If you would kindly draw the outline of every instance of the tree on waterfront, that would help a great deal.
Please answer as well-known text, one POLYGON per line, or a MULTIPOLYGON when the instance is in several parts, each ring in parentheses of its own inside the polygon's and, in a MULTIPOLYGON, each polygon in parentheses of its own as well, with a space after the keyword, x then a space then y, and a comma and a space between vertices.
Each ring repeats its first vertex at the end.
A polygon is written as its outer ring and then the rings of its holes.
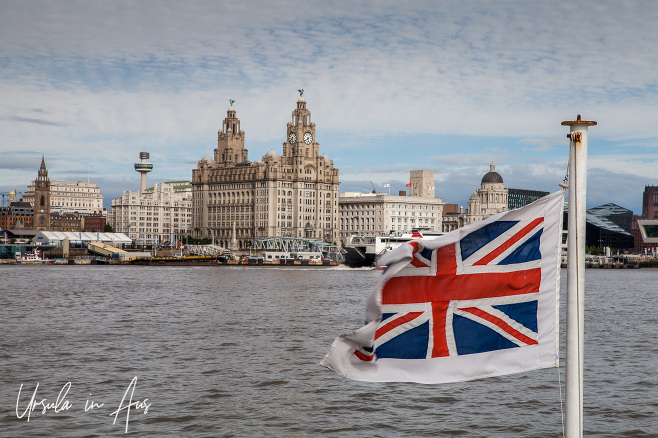
POLYGON ((586 248, 586 253, 592 255, 602 255, 604 254, 604 250, 602 247, 598 247, 592 246, 586 248))

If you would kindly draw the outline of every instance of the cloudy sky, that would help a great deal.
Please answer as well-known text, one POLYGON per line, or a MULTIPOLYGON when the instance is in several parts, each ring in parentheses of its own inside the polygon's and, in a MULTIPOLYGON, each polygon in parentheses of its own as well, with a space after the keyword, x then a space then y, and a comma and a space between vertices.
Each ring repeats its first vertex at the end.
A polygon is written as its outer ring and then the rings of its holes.
POLYGON ((446 202, 464 205, 493 160, 507 187, 554 191, 565 175, 568 157, 567 128, 559 123, 581 116, 599 123, 589 133, 588 207, 613 202, 640 214, 643 186, 658 182, 658 3, 654 1, 529 2, 525 1, 280 1, 0 1, 0 192, 23 191, 35 177, 43 154, 52 180, 90 180, 100 186, 107 205, 124 190, 139 190, 139 175, 132 169, 140 151, 150 151, 154 170, 148 176, 150 182, 189 179, 198 160, 212 154, 230 99, 234 99, 252 161, 274 148, 279 154, 301 87, 312 115, 320 148, 340 169, 341 191, 368 191, 390 182, 393 194, 403 189, 412 169, 434 170, 437 194, 446 202))

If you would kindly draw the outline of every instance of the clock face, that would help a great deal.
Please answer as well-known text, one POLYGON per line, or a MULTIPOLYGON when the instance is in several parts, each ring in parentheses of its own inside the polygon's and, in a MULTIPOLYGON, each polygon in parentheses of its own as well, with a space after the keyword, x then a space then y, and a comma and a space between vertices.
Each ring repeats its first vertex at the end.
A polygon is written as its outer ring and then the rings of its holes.
POLYGON ((289 136, 289 143, 294 144, 296 143, 296 134, 294 133, 290 133, 289 136))
POLYGON ((307 145, 312 143, 313 138, 311 133, 310 132, 306 132, 303 137, 304 142, 307 144, 307 145))

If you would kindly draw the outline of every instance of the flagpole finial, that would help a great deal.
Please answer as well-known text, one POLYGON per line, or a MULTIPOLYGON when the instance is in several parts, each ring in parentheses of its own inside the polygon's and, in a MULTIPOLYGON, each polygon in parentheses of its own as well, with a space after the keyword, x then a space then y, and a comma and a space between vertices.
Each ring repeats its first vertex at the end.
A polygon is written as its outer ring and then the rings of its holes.
POLYGON ((597 121, 585 121, 581 120, 581 116, 579 113, 575 121, 564 121, 560 124, 564 126, 579 125, 597 125, 597 121))

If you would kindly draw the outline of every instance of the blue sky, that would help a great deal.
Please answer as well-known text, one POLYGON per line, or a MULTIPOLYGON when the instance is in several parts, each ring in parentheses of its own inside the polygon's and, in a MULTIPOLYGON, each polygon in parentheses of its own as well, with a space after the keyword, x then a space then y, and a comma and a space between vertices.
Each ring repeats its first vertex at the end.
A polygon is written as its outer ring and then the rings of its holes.
POLYGON ((150 151, 154 170, 148 176, 150 182, 189 179, 196 162, 216 148, 216 136, 232 98, 244 131, 250 160, 257 160, 271 148, 279 152, 301 87, 314 121, 321 153, 326 153, 340 170, 341 191, 368 191, 390 182, 392 193, 403 190, 412 169, 434 170, 437 197, 464 206, 493 160, 507 187, 554 191, 565 174, 568 156, 567 129, 559 124, 578 115, 599 123, 589 131, 588 207, 613 202, 640 214, 643 186, 658 183, 658 3, 652 1, 531 2, 519 1, 251 1, 233 2, 203 1, 0 1, 0 192, 23 191, 35 177, 43 154, 52 180, 89 180, 99 185, 107 205, 124 190, 139 190, 139 175, 132 169, 140 151, 150 151))

